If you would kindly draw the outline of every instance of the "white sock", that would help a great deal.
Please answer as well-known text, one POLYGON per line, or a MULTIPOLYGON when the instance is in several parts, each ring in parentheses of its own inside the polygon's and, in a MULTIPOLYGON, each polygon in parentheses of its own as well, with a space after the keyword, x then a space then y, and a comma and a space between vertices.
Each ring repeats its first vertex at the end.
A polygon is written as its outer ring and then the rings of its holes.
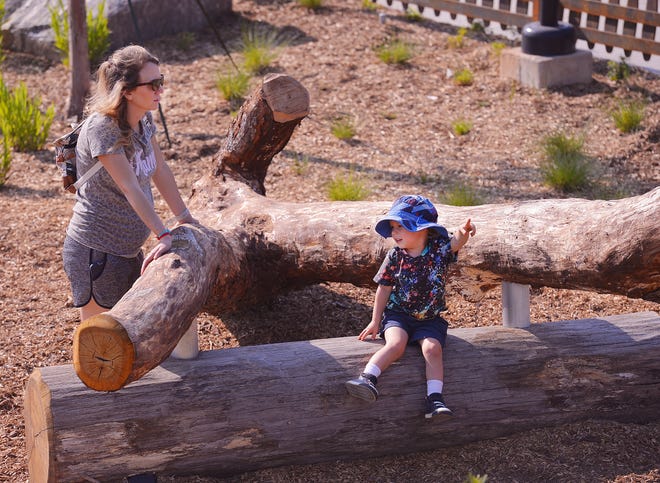
POLYGON ((372 363, 368 363, 365 367, 364 372, 372 375, 376 377, 378 377, 381 375, 381 371, 379 367, 376 365, 372 363))
POLYGON ((434 393, 438 393, 442 394, 443 386, 443 381, 439 380, 427 380, 427 395, 430 395, 434 393))

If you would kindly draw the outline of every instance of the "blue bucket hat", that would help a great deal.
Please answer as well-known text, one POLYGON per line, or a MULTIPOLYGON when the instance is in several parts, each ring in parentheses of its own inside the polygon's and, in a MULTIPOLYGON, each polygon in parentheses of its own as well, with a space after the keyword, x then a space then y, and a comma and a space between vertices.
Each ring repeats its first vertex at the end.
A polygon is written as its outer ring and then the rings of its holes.
POLYGON ((394 202, 387 215, 380 219, 375 226, 375 231, 382 236, 386 238, 391 236, 392 232, 390 221, 394 221, 400 224, 408 231, 413 232, 417 232, 425 229, 429 229, 436 232, 440 237, 447 238, 448 234, 447 230, 442 226, 436 223, 438 215, 436 209, 429 199, 418 195, 405 195, 400 197, 394 202))

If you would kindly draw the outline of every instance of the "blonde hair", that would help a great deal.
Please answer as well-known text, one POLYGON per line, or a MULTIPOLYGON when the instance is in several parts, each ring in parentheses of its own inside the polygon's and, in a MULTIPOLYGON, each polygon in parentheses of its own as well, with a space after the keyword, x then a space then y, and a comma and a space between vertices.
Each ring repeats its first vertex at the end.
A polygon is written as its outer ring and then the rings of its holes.
POLYGON ((97 82, 93 93, 87 103, 85 110, 85 117, 95 112, 106 115, 116 120, 121 133, 121 137, 117 144, 128 148, 127 156, 132 155, 133 149, 131 141, 132 129, 128 122, 127 115, 127 101, 123 93, 136 87, 139 82, 139 74, 143 67, 148 63, 159 65, 159 60, 142 46, 131 45, 117 50, 105 61, 99 67, 97 71, 97 82))

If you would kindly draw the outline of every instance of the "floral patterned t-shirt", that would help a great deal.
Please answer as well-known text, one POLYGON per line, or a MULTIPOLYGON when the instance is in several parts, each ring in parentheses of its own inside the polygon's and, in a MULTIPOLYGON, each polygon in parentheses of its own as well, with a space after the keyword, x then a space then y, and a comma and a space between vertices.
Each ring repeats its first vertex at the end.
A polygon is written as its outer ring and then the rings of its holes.
POLYGON ((445 296, 445 287, 449 264, 456 261, 457 255, 452 252, 449 238, 435 238, 429 240, 428 244, 420 255, 416 257, 409 256, 402 248, 395 247, 390 250, 387 255, 374 279, 375 283, 394 287, 387 303, 386 309, 404 313, 420 320, 433 318, 446 309, 445 296))

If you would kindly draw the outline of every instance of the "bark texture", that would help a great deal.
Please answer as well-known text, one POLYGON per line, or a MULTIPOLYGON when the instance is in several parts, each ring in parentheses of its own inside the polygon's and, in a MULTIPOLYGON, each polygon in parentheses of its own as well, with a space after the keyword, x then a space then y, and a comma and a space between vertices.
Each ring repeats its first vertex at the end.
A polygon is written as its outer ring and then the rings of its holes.
POLYGON ((445 398, 455 417, 443 423, 424 419, 424 363, 418 348, 409 347, 404 357, 379 378, 380 398, 373 404, 347 396, 343 383, 356 375, 381 342, 361 342, 354 337, 296 342, 202 352, 196 361, 168 360, 140 380, 117 392, 104 393, 90 390, 81 383, 70 365, 37 369, 28 381, 24 403, 31 481, 113 481, 135 473, 227 475, 274 466, 362 458, 426 450, 504 436, 528 429, 563 424, 592 418, 641 423, 655 420, 660 412, 660 317, 654 311, 593 319, 537 324, 525 329, 490 327, 450 330, 445 355, 445 398))

